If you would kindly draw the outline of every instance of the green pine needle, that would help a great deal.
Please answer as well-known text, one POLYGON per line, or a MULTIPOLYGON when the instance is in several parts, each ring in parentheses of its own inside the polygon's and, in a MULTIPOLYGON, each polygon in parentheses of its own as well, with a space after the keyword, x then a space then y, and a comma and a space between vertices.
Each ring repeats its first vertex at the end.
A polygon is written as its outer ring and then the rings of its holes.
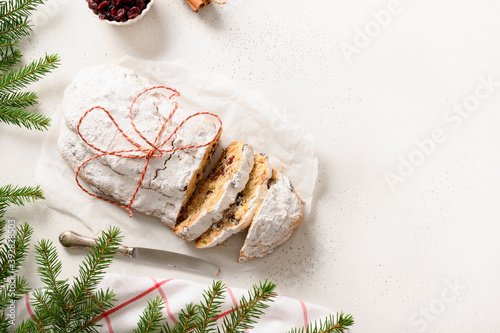
POLYGON ((14 229, 9 228, 9 231, 7 237, 7 241, 2 244, 0 248, 0 282, 10 277, 19 270, 20 266, 27 256, 29 242, 33 233, 33 229, 26 223, 24 223, 14 229))
POLYGON ((19 63, 22 56, 22 52, 18 49, 14 49, 6 47, 7 48, 0 48, 0 74, 4 75, 5 74, 12 69, 12 67, 19 63))
POLYGON ((68 289, 67 280, 59 280, 59 276, 62 270, 62 262, 59 260, 56 248, 51 241, 43 239, 35 246, 36 256, 36 261, 38 265, 38 273, 42 282, 47 286, 47 294, 50 299, 49 301, 51 305, 56 305, 59 313, 68 308, 67 299, 68 289))
POLYGON ((254 286, 252 290, 248 294, 248 302, 244 296, 241 299, 238 307, 232 309, 230 317, 224 318, 223 328, 218 330, 219 333, 223 332, 225 333, 242 332, 246 329, 252 329, 256 323, 264 313, 263 310, 267 309, 270 306, 266 302, 274 302, 273 298, 277 296, 274 291, 276 286, 275 284, 266 280, 258 286, 254 286))
POLYGON ((30 84, 35 82, 54 69, 59 65, 60 60, 59 56, 54 54, 50 55, 46 54, 42 59, 35 60, 30 63, 25 65, 18 69, 10 72, 6 75, 0 78, 0 95, 4 95, 10 93, 14 93, 30 84))
POLYGON ((20 109, 30 107, 36 105, 38 102, 38 97, 36 93, 32 92, 16 92, 18 93, 13 93, 2 96, 4 97, 0 101, 0 113, 2 113, 2 110, 9 108, 16 109, 20 109))
POLYGON ((160 327, 160 322, 163 318, 162 313, 162 307, 164 303, 162 298, 158 296, 158 297, 153 300, 148 301, 147 307, 144 311, 140 317, 140 320, 137 328, 132 331, 135 333, 142 333, 157 332, 160 327))
POLYGON ((215 332, 215 327, 217 318, 220 314, 220 310, 224 296, 225 288, 224 284, 220 281, 214 281, 211 287, 203 294, 204 300, 197 307, 198 314, 199 320, 194 331, 196 333, 208 333, 215 332))
POLYGON ((289 333, 343 333, 351 327, 354 323, 353 317, 350 315, 346 315, 342 312, 335 316, 331 314, 324 322, 320 320, 316 322, 310 324, 305 328, 296 329, 292 329, 289 333))
POLYGON ((0 4, 0 20, 10 16, 30 16, 37 6, 43 4, 44 0, 17 0, 13 1, 6 1, 0 4))
POLYGON ((73 307, 83 302, 88 295, 88 291, 93 291, 101 280, 105 271, 109 267, 121 241, 120 230, 116 227, 111 227, 107 232, 103 232, 96 242, 96 245, 92 248, 82 264, 80 265, 79 274, 76 278, 71 293, 71 298, 73 303, 73 307))
POLYGON ((49 117, 33 112, 17 108, 0 108, 0 122, 3 122, 15 125, 29 129, 34 129, 42 131, 46 130, 50 127, 51 121, 49 117))
POLYGON ((7 45, 10 43, 17 43, 21 38, 29 35, 31 31, 31 28, 27 17, 12 17, 10 18, 4 18, 0 20, 0 40, 2 45, 7 45))
POLYGON ((121 240, 119 228, 113 227, 100 236, 80 266, 80 273, 71 285, 67 281, 59 278, 62 268, 62 264, 58 257, 56 249, 52 242, 47 240, 41 240, 35 248, 39 276, 45 286, 33 292, 33 304, 35 320, 24 322, 18 330, 20 332, 36 332, 43 327, 46 332, 95 332, 99 325, 96 321, 102 313, 112 307, 116 295, 111 289, 103 290, 97 290, 97 286, 102 279, 104 272, 109 266, 121 240))
POLYGON ((0 122, 37 130, 47 130, 50 125, 50 118, 27 109, 38 103, 36 93, 19 91, 27 86, 39 80, 58 66, 60 62, 59 56, 54 54, 46 55, 38 60, 34 60, 18 68, 16 65, 20 62, 22 55, 18 47, 19 41, 31 33, 29 18, 36 8, 45 2, 41 0, 1 0, 0 5, 0 122))
POLYGON ((43 0, 10 0, 0 3, 0 46, 15 46, 22 37, 28 36, 31 32, 31 27, 29 23, 29 18, 36 8, 44 2, 43 0))
POLYGON ((4 203, 17 205, 21 206, 29 202, 33 202, 38 199, 44 199, 43 192, 39 186, 24 186, 22 187, 10 185, 6 185, 1 187, 0 188, 0 203, 4 203))
POLYGON ((196 307, 191 303, 186 305, 186 309, 181 311, 178 316, 178 321, 170 332, 171 333, 188 333, 196 327, 197 319, 197 314, 196 307))

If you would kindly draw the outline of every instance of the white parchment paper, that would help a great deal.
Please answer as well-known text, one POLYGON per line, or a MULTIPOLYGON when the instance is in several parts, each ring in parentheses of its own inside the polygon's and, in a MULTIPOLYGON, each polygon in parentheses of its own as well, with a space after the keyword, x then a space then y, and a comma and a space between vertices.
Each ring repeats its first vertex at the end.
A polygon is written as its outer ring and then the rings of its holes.
MULTIPOLYGON (((218 114, 223 122, 223 133, 220 146, 224 147, 233 141, 241 141, 251 144, 257 152, 268 153, 271 157, 271 163, 274 168, 282 171, 292 180, 297 192, 305 203, 305 224, 310 211, 318 169, 314 149, 313 137, 307 134, 296 124, 292 121, 284 110, 265 101, 260 93, 237 87, 230 79, 218 75, 197 73, 181 62, 155 62, 135 59, 127 57, 118 61, 119 65, 129 68, 158 84, 162 84, 175 88, 180 92, 179 104, 194 111, 206 111, 218 114)), ((61 109, 54 117, 54 125, 46 137, 37 170, 37 179, 43 188, 46 196, 46 204, 50 207, 78 219, 96 234, 114 224, 121 228, 125 244, 131 246, 145 246, 177 251, 204 258, 217 263, 223 270, 232 268, 240 270, 252 269, 267 259, 258 259, 242 264, 236 263, 243 241, 244 235, 234 236, 222 246, 210 249, 196 249, 193 243, 186 243, 178 238, 157 219, 136 212, 131 219, 125 210, 95 198, 89 196, 76 186, 74 171, 64 162, 56 146, 62 114, 61 109)))

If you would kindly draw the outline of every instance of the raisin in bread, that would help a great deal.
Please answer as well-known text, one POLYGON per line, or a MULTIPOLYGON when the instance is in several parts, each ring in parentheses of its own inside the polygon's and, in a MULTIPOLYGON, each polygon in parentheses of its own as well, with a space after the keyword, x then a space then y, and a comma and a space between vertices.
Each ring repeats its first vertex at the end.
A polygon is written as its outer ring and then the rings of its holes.
POLYGON ((234 202, 237 196, 245 187, 254 164, 254 156, 253 149, 250 145, 239 142, 233 142, 225 149, 217 163, 206 178, 195 192, 193 196, 184 210, 174 230, 175 234, 185 240, 190 241, 197 239, 215 223, 221 219, 225 210, 234 202))
MULTIPOLYGON (((162 157, 150 159, 150 164, 131 208, 137 211, 160 218, 163 223, 173 228, 182 208, 188 201, 209 162, 219 139, 218 124, 213 119, 203 116, 196 116, 187 121, 162 148, 167 149, 189 145, 201 145, 211 141, 218 134, 216 140, 208 147, 164 153, 162 157)), ((95 106, 100 106, 108 110, 122 130, 136 142, 143 146, 149 146, 133 129, 129 117, 129 109, 136 96, 155 84, 127 69, 117 66, 97 66, 82 70, 65 91, 63 104, 64 124, 62 124, 58 143, 61 155, 75 172, 83 162, 100 153, 86 144, 77 133, 77 124, 86 111, 95 106)), ((124 205, 128 205, 135 191, 145 167, 145 159, 133 159, 106 155, 93 160, 82 168, 78 175, 95 189, 98 195, 105 194, 124 205)), ((138 99, 133 109, 134 122, 143 135, 150 140, 154 140, 163 123, 173 109, 173 103, 168 99, 173 92, 162 89, 156 89, 145 94, 138 99)), ((100 110, 93 110, 81 123, 80 131, 88 142, 105 151, 136 149, 130 142, 126 140, 106 114, 100 110)), ((162 138, 166 138, 192 111, 183 109, 181 105, 167 125, 162 138)))
POLYGON ((296 193, 290 180, 284 175, 274 170, 272 177, 268 182, 269 186, 266 196, 262 203, 251 224, 243 246, 240 252, 240 257, 238 262, 242 262, 256 258, 262 257, 272 252, 278 246, 286 242, 300 225, 303 219, 303 203, 296 193))
POLYGON ((259 154, 254 155, 254 166, 247 184, 244 190, 238 194, 236 200, 224 214, 223 219, 210 227, 196 242, 196 247, 201 248, 206 248, 214 246, 221 243, 232 235, 244 230, 249 226, 256 211, 262 202, 266 194, 268 180, 271 176, 271 171, 267 156, 259 154))

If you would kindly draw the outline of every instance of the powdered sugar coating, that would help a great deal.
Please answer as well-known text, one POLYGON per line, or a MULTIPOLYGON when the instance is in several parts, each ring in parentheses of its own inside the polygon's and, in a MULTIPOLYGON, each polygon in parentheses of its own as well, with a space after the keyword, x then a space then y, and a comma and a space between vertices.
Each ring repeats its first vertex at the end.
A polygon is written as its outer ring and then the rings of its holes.
MULTIPOLYGON (((63 106, 65 122, 61 127, 59 146, 62 156, 74 170, 82 163, 99 152, 85 144, 77 134, 77 124, 85 112, 92 107, 101 106, 110 112, 121 129, 136 142, 146 148, 151 147, 133 129, 129 116, 130 105, 138 94, 155 85, 144 78, 137 76, 133 71, 117 66, 98 66, 83 69, 65 91, 63 106)), ((141 212, 158 217, 169 227, 173 228, 180 210, 187 200, 206 162, 210 157, 213 146, 166 153, 161 157, 151 159, 141 187, 133 203, 132 208, 141 212)), ((80 177, 124 205, 128 205, 137 186, 145 166, 146 159, 134 159, 107 155, 94 160, 86 165, 80 173, 80 177)), ((173 92, 162 89, 155 89, 139 98, 133 109, 134 122, 143 135, 152 142, 174 106, 168 98, 173 92)), ((100 149, 107 151, 138 149, 125 139, 103 111, 95 109, 81 123, 80 131, 85 139, 100 149)), ((167 149, 189 145, 202 145, 213 139, 219 129, 214 121, 204 116, 197 116, 189 120, 162 148, 167 149)), ((182 120, 192 113, 179 107, 164 131, 160 141, 164 140, 182 120)))
POLYGON ((272 252, 278 246, 286 242, 300 225, 303 219, 303 204, 296 193, 290 180, 284 175, 273 170, 273 176, 270 182, 271 185, 263 202, 252 222, 240 253, 239 263, 256 258, 262 257, 272 252))
POLYGON ((241 165, 239 170, 235 172, 227 182, 223 186, 222 195, 216 204, 212 206, 209 211, 205 210, 201 212, 198 218, 188 227, 179 228, 176 235, 188 241, 195 240, 211 227, 211 225, 221 220, 224 212, 235 201, 237 194, 244 189, 248 180, 254 164, 254 154, 253 149, 249 144, 244 144, 242 150, 241 165))

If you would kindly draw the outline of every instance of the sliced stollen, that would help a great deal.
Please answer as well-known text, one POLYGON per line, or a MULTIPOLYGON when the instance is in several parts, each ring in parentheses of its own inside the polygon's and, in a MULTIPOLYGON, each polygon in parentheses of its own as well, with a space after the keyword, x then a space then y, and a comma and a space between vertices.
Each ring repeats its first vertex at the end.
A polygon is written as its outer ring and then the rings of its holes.
POLYGON ((238 194, 236 200, 224 214, 223 219, 218 222, 213 224, 196 242, 196 248, 205 248, 212 247, 223 242, 232 235, 244 230, 249 226, 256 211, 263 201, 267 191, 267 183, 272 174, 267 156, 259 154, 254 155, 254 165, 247 184, 244 190, 238 194))
MULTIPOLYGON (((164 154, 160 157, 151 158, 147 171, 131 207, 137 211, 160 218, 165 225, 173 228, 181 210, 188 200, 202 176, 204 168, 208 165, 220 137, 218 124, 214 119, 204 116, 197 116, 188 120, 162 148, 167 149, 193 145, 201 145, 209 142, 218 134, 215 141, 210 145, 202 148, 181 150, 164 154)), ((109 111, 118 125, 127 136, 144 147, 149 146, 132 128, 129 110, 133 101, 139 94, 156 85, 145 78, 139 76, 131 70, 118 66, 98 66, 83 69, 65 91, 63 103, 64 123, 61 127, 58 145, 62 156, 75 172, 86 160, 101 153, 86 144, 78 134, 77 125, 84 114, 93 107, 99 106, 109 111)), ((130 203, 145 168, 146 160, 105 155, 91 161, 81 168, 79 176, 88 183, 97 195, 108 195, 115 201, 126 206, 130 203)), ((165 89, 155 89, 141 96, 134 105, 133 110, 134 123, 146 139, 153 140, 174 107, 173 103, 169 98, 173 92, 165 89)), ((81 121, 80 132, 85 139, 97 148, 108 152, 138 149, 123 136, 104 111, 95 109, 81 121)), ((166 138, 183 120, 194 112, 183 109, 182 102, 163 132, 162 138, 166 138)))
POLYGON ((303 203, 295 191, 293 186, 288 177, 274 170, 272 177, 268 182, 269 188, 265 198, 251 223, 245 242, 240 252, 240 257, 238 262, 242 262, 256 258, 262 257, 272 252, 278 246, 286 242, 303 221, 303 203))
POLYGON ((185 240, 190 241, 197 239, 215 223, 222 219, 223 213, 235 200, 237 196, 245 187, 254 164, 254 156, 253 149, 250 145, 240 142, 233 142, 224 150, 217 163, 207 177, 196 191, 186 207, 183 211, 177 224, 174 229, 175 234, 185 240))

